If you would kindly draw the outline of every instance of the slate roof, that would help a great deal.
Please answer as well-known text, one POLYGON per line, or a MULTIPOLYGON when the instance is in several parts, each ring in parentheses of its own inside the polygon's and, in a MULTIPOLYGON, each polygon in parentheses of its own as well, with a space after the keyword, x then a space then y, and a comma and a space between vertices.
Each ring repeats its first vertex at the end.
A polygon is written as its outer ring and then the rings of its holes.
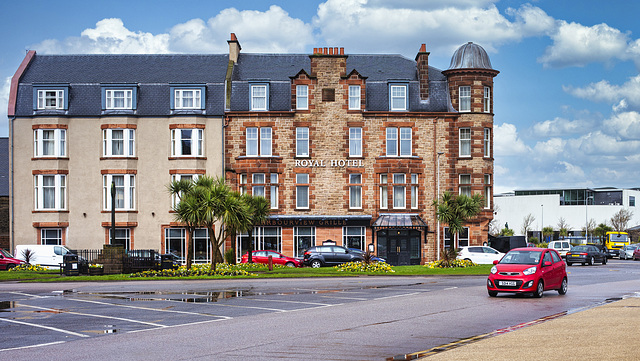
MULTIPOLYGON (((367 111, 389 111, 389 101, 388 86, 389 82, 399 81, 406 82, 409 86, 409 111, 426 112, 455 112, 450 101, 447 81, 441 70, 429 66, 429 99, 421 100, 419 96, 419 86, 416 62, 399 55, 359 54, 347 56, 346 74, 354 70, 366 78, 367 90, 366 98, 367 102, 366 107, 367 111)), ((250 91, 249 87, 251 82, 269 82, 269 110, 276 111, 291 111, 291 78, 303 70, 310 74, 310 59, 308 54, 253 54, 241 53, 239 57, 232 76, 232 88, 231 111, 249 111, 250 91)))
POLYGON ((33 116, 33 84, 69 84, 70 88, 68 116, 98 116, 101 112, 101 84, 117 83, 138 84, 138 92, 137 115, 170 115, 170 94, 169 85, 174 84, 206 84, 206 113, 222 115, 224 111, 224 89, 225 77, 228 64, 228 55, 157 55, 36 55, 26 70, 20 82, 16 115, 21 116, 33 116))

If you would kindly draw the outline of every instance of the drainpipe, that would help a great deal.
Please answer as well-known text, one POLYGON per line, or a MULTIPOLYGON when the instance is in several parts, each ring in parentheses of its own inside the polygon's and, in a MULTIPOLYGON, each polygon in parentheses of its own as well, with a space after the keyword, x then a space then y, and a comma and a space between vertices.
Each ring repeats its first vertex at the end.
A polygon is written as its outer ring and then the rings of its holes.
POLYGON ((14 212, 15 214, 14 200, 15 198, 13 194, 14 190, 14 126, 14 122, 16 118, 15 116, 10 119, 10 135, 9 133, 10 145, 11 162, 10 169, 10 190, 9 194, 10 198, 10 205, 11 209, 10 216, 10 225, 11 229, 10 238, 10 248, 9 252, 14 252, 15 246, 15 221, 14 212))

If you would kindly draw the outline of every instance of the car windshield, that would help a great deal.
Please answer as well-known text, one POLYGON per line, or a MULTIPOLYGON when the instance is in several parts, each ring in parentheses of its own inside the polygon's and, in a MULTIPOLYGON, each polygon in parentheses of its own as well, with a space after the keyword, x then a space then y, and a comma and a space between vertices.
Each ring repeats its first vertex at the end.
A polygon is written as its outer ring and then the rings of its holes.
POLYGON ((571 249, 572 252, 586 252, 590 250, 591 249, 587 246, 576 246, 571 249))
POLYGON ((499 264, 529 264, 533 265, 538 264, 541 256, 542 251, 534 251, 523 250, 519 251, 510 251, 500 260, 499 264))
POLYGON ((0 249, 0 254, 1 254, 5 257, 10 258, 14 258, 12 254, 11 254, 5 250, 4 249, 0 249))

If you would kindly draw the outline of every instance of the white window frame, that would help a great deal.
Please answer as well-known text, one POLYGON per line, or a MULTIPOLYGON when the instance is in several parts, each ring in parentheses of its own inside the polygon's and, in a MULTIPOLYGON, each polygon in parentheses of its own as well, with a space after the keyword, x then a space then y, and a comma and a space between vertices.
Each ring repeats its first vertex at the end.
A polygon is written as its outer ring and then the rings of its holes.
POLYGON ((238 175, 239 191, 240 195, 242 195, 246 193, 247 181, 247 175, 246 173, 242 173, 238 175))
POLYGON ((40 245, 62 245, 63 229, 61 228, 40 228, 40 245), (52 233, 56 234, 52 237, 49 237, 49 233, 52 233))
POLYGON ((349 91, 348 109, 351 110, 361 110, 361 86, 359 85, 349 85, 348 91, 349 91))
POLYGON ((383 209, 388 209, 388 174, 384 173, 383 173, 381 174, 380 175, 380 208, 383 209))
POLYGON ((60 110, 65 109, 65 104, 64 97, 65 91, 62 89, 38 89, 37 92, 38 101, 37 102, 37 110, 60 110))
POLYGON ((116 211, 126 211, 135 210, 135 202, 136 198, 135 191, 135 174, 105 174, 103 177, 103 210, 107 211, 111 211, 111 184, 114 177, 123 177, 122 196, 123 206, 119 208, 116 201, 116 211))
POLYGON ((293 234, 294 253, 293 257, 303 257, 303 253, 307 249, 300 249, 299 245, 299 238, 304 237, 311 237, 310 243, 310 247, 316 246, 316 227, 312 226, 310 227, 293 227, 293 231, 294 235, 293 234), (309 232, 300 232, 303 230, 309 232))
POLYGON ((55 128, 57 129, 34 129, 34 157, 66 157, 67 152, 66 149, 66 129, 55 128), (48 142, 53 143, 53 154, 44 154, 44 150, 48 148, 44 144, 48 142), (53 134, 53 138, 44 139, 44 134, 53 134))
POLYGON ((309 128, 305 127, 296 127, 296 157, 309 157, 310 155, 309 130, 309 128))
MULTIPOLYGON (((201 175, 197 174, 172 174, 171 177, 171 182, 175 182, 183 180, 189 180, 193 182, 197 180, 201 175)), ((175 209, 180 200, 180 194, 173 194, 171 198, 171 202, 172 209, 175 209)))
POLYGON ((471 110, 471 87, 469 86, 460 86, 459 89, 459 112, 470 112, 471 110))
POLYGON ((408 157, 412 155, 412 128, 408 127, 386 127, 386 157, 408 157))
POLYGON ((390 111, 407 111, 407 98, 408 89, 407 85, 389 85, 389 91, 390 111))
POLYGON ((271 173, 270 176, 270 203, 271 209, 278 209, 279 204, 278 206, 279 197, 278 193, 279 189, 278 178, 278 174, 276 173, 271 173))
POLYGON ((310 209, 309 198, 310 200, 309 193, 309 174, 305 173, 296 173, 296 209, 310 209))
POLYGON ((483 94, 484 112, 486 113, 490 113, 490 100, 491 88, 486 86, 485 85, 483 94))
POLYGON ((65 174, 56 174, 52 175, 46 174, 34 175, 34 190, 35 210, 40 211, 61 211, 67 209, 67 195, 66 191, 67 187, 66 176, 65 174), (45 204, 45 193, 49 194, 53 190, 53 204, 45 204), (53 181, 53 185, 45 185, 45 179, 49 182, 53 181))
POLYGON ((349 174, 349 209, 362 209, 362 174, 358 173, 349 174))
POLYGON ((263 173, 253 173, 252 176, 252 195, 254 196, 258 196, 265 197, 265 189, 266 181, 265 174, 263 173))
POLYGON ((272 156, 272 129, 269 127, 247 127, 246 130, 246 156, 261 157, 268 157, 272 156), (255 149, 255 153, 251 146, 252 144, 255 149), (252 135, 250 138, 250 133, 256 133, 252 135))
POLYGON ((251 96, 250 103, 250 109, 253 111, 268 111, 268 86, 265 84, 251 84, 250 87, 250 92, 251 96))
MULTIPOLYGON (((131 246, 131 229, 129 228, 117 228, 115 229, 116 233, 116 237, 114 238, 124 240, 124 244, 125 250, 127 250, 131 249, 130 244, 131 246)), ((112 230, 113 229, 109 228, 108 235, 109 239, 108 240, 109 244, 113 244, 112 241, 112 233, 111 235, 112 230)))
POLYGON ((362 157, 362 128, 358 127, 349 128, 349 157, 362 157))
POLYGON ((185 88, 181 89, 174 89, 174 109, 202 109, 202 90, 198 88, 185 88), (192 104, 190 105, 185 105, 185 100, 190 100, 192 104), (191 96, 186 96, 191 92, 191 96))
POLYGON ((460 174, 459 177, 459 194, 461 195, 465 195, 471 197, 471 186, 472 182, 471 178, 471 174, 460 174))
POLYGON ((129 110, 133 109, 133 89, 105 89, 105 109, 110 110, 129 110), (116 100, 119 100, 122 99, 122 106, 116 105, 116 100), (122 92, 122 96, 120 96, 119 92, 122 92))
POLYGON ((309 97, 308 96, 308 85, 296 85, 296 109, 299 110, 307 110, 309 109, 308 104, 309 97))
POLYGON ((484 157, 490 157, 491 153, 490 154, 491 144, 491 128, 484 128, 484 157))
POLYGON ((103 157, 135 157, 135 129, 127 128, 117 128, 115 129, 103 129, 103 157), (114 154, 113 151, 114 147, 113 146, 115 141, 122 141, 122 146, 123 154, 114 154), (123 139, 115 139, 113 136, 114 131, 122 131, 123 139))
POLYGON ((367 244, 367 240, 366 227, 354 226, 343 226, 342 229, 342 243, 344 247, 349 248, 357 248, 363 250, 361 251, 366 251, 367 244), (356 237, 360 239, 361 247, 349 247, 351 246, 347 240, 351 237, 356 237))
POLYGON ((204 143, 203 140, 204 130, 200 128, 177 128, 171 130, 171 147, 172 157, 203 157, 203 147, 204 143), (189 150, 191 154, 184 154, 183 144, 183 140, 190 140, 190 146, 189 150), (183 139, 183 131, 191 131, 191 137, 183 139))
POLYGON ((418 174, 411 174, 411 208, 413 209, 417 209, 418 207, 418 174))
POLYGON ((393 173, 393 209, 406 209, 406 174, 402 173, 393 173))
POLYGON ((471 128, 459 128, 459 157, 471 157, 471 128))

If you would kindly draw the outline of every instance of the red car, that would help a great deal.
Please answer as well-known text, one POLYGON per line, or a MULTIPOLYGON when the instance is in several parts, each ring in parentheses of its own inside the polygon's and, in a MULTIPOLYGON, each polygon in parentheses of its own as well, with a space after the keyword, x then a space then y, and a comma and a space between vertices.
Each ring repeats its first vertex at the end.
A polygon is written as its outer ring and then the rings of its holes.
POLYGON ((546 290, 557 290, 560 295, 566 294, 568 282, 565 263, 560 256, 558 252, 553 249, 541 248, 517 248, 510 251, 499 261, 495 261, 487 281, 487 288, 489 296, 494 297, 500 292, 511 293, 532 293, 534 297, 540 298, 546 290))
POLYGON ((635 261, 640 260, 640 247, 637 247, 634 251, 632 257, 633 260, 635 261))
POLYGON ((25 263, 24 261, 14 258, 10 253, 3 249, 0 249, 0 270, 8 270, 14 267, 25 263))
MULTIPOLYGON (((268 257, 272 255, 272 260, 273 264, 284 265, 288 267, 302 267, 303 265, 302 261, 298 259, 286 256, 280 253, 274 251, 268 250, 260 250, 252 252, 252 262, 257 263, 268 264, 268 257)), ((241 263, 248 263, 248 252, 242 256, 241 263)))

